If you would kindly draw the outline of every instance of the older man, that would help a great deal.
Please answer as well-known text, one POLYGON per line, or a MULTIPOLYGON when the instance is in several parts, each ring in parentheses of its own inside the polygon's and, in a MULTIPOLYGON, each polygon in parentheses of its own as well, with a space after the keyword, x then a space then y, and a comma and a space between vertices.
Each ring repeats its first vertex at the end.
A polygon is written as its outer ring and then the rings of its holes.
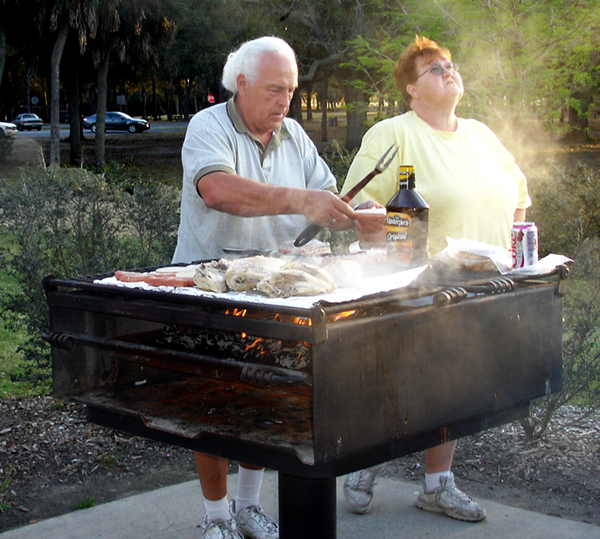
MULTIPOLYGON (((356 214, 336 193, 336 180, 318 154, 314 145, 298 123, 286 117, 294 91, 297 87, 298 70, 294 52, 282 39, 264 37, 245 43, 229 57, 223 71, 223 86, 234 94, 229 101, 199 112, 190 122, 183 146, 182 157, 184 170, 180 225, 174 263, 223 257, 223 247, 277 249, 283 241, 293 239, 310 222, 340 230, 351 227, 356 214)), ((243 535, 257 539, 274 539, 278 537, 278 525, 260 508, 259 495, 264 469, 240 464, 235 498, 227 504, 227 459, 196 452, 195 458, 206 511, 202 526, 205 539, 241 539, 243 535)))

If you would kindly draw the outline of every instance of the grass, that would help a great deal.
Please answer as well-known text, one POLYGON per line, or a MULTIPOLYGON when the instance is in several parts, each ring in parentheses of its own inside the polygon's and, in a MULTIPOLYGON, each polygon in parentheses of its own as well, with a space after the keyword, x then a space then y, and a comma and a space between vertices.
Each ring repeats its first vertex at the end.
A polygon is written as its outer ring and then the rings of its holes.
POLYGON ((95 497, 89 497, 84 499, 75 506, 76 511, 77 510, 81 510, 90 508, 94 506, 95 504, 95 497))

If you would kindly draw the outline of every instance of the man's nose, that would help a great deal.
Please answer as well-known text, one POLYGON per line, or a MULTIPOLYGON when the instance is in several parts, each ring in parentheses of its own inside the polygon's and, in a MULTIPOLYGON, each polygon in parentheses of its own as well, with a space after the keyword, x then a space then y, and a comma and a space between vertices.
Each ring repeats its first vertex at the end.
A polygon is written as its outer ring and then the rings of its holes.
POLYGON ((281 103, 288 107, 289 107, 293 98, 294 91, 291 92, 282 92, 281 101, 281 103))

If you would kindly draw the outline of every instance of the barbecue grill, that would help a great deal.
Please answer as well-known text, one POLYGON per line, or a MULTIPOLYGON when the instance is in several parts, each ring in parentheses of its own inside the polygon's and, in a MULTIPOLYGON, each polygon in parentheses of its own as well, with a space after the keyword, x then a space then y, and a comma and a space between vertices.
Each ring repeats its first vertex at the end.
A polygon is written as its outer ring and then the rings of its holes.
POLYGON ((563 265, 544 275, 503 277, 498 274, 455 271, 432 264, 409 286, 364 295, 347 301, 331 302, 324 297, 305 307, 283 299, 274 303, 122 287, 103 284, 109 274, 67 279, 45 278, 44 284, 50 311, 51 328, 44 337, 52 346, 54 397, 85 403, 89 421, 155 440, 278 470, 280 538, 336 538, 336 477, 344 474, 511 421, 527 415, 530 401, 561 389, 562 298, 569 267, 563 265))

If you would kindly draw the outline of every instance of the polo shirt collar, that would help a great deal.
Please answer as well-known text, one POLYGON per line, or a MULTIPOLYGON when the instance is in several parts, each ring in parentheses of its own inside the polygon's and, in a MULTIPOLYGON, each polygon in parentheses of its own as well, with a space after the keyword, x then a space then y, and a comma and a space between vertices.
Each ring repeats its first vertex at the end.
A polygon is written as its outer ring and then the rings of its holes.
MULTIPOLYGON (((236 109, 234 100, 235 96, 228 100, 227 105, 227 112, 236 130, 240 133, 248 135, 262 146, 262 144, 256 136, 250 132, 236 109)), ((289 138, 292 136, 283 122, 273 133, 273 136, 268 146, 275 148, 279 146, 282 140, 289 138)))

